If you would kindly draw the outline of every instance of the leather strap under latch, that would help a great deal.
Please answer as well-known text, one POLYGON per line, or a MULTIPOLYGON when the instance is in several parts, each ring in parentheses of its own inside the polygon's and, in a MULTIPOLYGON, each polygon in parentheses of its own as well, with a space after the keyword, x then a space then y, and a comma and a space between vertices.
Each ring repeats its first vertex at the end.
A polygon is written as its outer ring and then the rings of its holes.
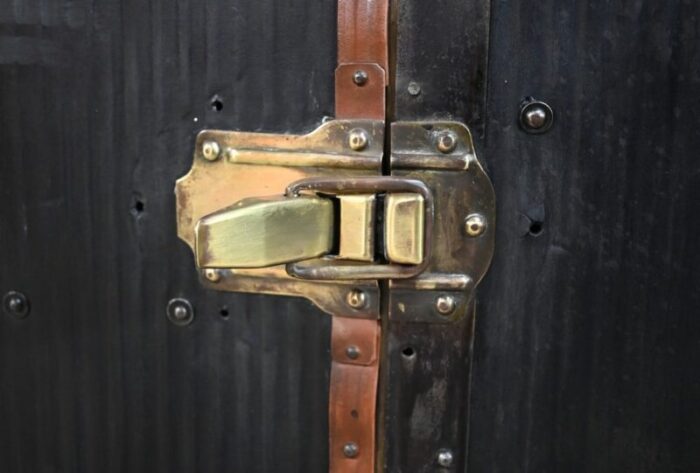
POLYGON ((346 119, 364 118, 384 120, 386 113, 386 88, 388 77, 388 0, 338 0, 338 66, 335 77, 335 95, 336 117, 346 119))
POLYGON ((330 451, 330 473, 371 473, 374 469, 376 453, 376 401, 378 378, 380 338, 380 323, 375 320, 334 316, 332 324, 332 340, 331 345, 332 361, 329 399, 330 451))
MULTIPOLYGON (((331 473, 370 473, 374 471, 376 458, 376 419, 381 327, 378 320, 344 317, 337 313, 333 316, 331 342, 332 359, 329 398, 329 469, 331 473)), ((386 89, 388 78, 388 0, 338 0, 338 65, 335 76, 335 91, 336 119, 386 119, 386 89)))

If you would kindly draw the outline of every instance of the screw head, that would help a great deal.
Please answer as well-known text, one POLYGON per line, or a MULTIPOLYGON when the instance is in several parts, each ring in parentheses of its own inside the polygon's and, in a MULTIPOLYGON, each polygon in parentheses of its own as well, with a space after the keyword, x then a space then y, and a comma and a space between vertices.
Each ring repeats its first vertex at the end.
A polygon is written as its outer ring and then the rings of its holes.
POLYGON ((362 70, 357 70, 353 75, 353 81, 356 85, 361 86, 365 85, 368 81, 369 77, 366 71, 362 70))
POLYGON ((360 355, 360 351, 358 347, 353 345, 349 346, 346 350, 346 356, 350 359, 354 360, 358 359, 360 355))
POLYGON ((348 143, 351 149, 355 151, 360 151, 366 148, 369 142, 369 136, 366 130, 357 128, 350 131, 348 137, 348 143))
POLYGON ((445 449, 438 451, 437 458, 437 463, 441 466, 447 468, 451 467, 453 465, 454 459, 453 453, 450 450, 445 449))
POLYGON ((202 146, 202 153, 204 158, 209 161, 214 161, 219 158, 220 152, 220 147, 218 143, 214 141, 205 141, 202 146))
POLYGON ((367 303, 367 297, 365 292, 361 290, 357 289, 353 289, 347 293, 346 297, 346 301, 351 308, 357 309, 361 309, 365 307, 367 303))
POLYGON ((343 453, 345 457, 350 458, 354 458, 358 456, 359 452, 359 448, 357 444, 353 442, 347 442, 343 447, 343 453))
POLYGON ((218 270, 209 268, 204 271, 204 277, 211 282, 216 283, 220 281, 221 279, 221 274, 218 270))
POLYGON ((437 137, 437 147, 439 151, 446 154, 452 152, 456 148, 457 144, 457 137, 453 132, 449 131, 445 131, 440 133, 437 137))
POLYGON ((553 123, 554 114, 550 106, 544 102, 529 98, 524 101, 521 105, 520 114, 520 124, 524 131, 533 134, 543 133, 549 130, 553 123))
POLYGON ((416 96, 420 95, 421 91, 421 86, 417 83, 412 81, 408 84, 407 89, 408 93, 412 96, 416 96))
POLYGON ((446 295, 442 295, 437 298, 436 303, 436 308, 439 313, 443 315, 449 315, 453 313, 456 308, 456 301, 453 296, 446 295))
POLYGON ((187 299, 179 298, 175 298, 170 300, 167 306, 166 311, 167 318, 174 324, 180 326, 185 326, 190 324, 194 318, 194 311, 192 305, 187 299))
POLYGON ((20 319, 27 316, 30 308, 28 299, 24 294, 16 291, 8 291, 3 298, 3 308, 6 314, 13 316, 20 319))
POLYGON ((477 237, 481 235, 485 231, 486 227, 486 219, 480 214, 470 214, 465 220, 465 231, 468 236, 473 237, 477 237))

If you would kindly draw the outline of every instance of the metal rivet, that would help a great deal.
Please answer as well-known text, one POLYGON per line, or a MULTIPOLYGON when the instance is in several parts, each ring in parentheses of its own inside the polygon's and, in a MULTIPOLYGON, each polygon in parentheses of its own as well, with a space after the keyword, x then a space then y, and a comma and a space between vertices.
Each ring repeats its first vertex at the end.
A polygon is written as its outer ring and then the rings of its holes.
POLYGON ((453 465, 454 459, 453 453, 450 450, 445 449, 438 451, 437 459, 437 463, 441 466, 447 468, 451 467, 453 465))
POLYGON ((368 144, 369 140, 369 136, 367 132, 363 129, 354 129, 349 132, 348 142, 351 149, 356 151, 360 151, 366 148, 368 144))
POLYGON ((421 92, 421 88, 419 84, 415 82, 410 82, 408 85, 407 90, 410 95, 414 96, 418 96, 421 92))
POLYGON ((544 102, 529 98, 521 104, 520 115, 520 126, 527 132, 533 134, 543 133, 549 130, 553 123, 554 114, 550 106, 544 102))
POLYGON ((457 138, 455 134, 449 131, 444 131, 439 134, 437 138, 437 147, 440 152, 444 153, 448 153, 453 152, 457 145, 457 138))
POLYGON ((204 158, 209 161, 214 161, 219 158, 220 152, 220 147, 218 143, 214 141, 205 141, 202 146, 202 153, 204 158))
POLYGON ((181 326, 189 325, 194 320, 194 311, 191 304, 187 299, 179 298, 175 298, 170 300, 167 306, 166 313, 168 318, 173 324, 181 326))
POLYGON ((362 86, 367 83, 369 77, 366 71, 362 70, 357 70, 353 75, 353 81, 356 85, 361 86, 362 86))
POLYGON ((343 454, 348 458, 354 458, 358 456, 359 452, 359 448, 357 444, 353 442, 349 442, 343 446, 343 454))
POLYGON ((486 221, 484 217, 480 214, 470 214, 465 220, 465 231, 468 236, 473 237, 477 237, 481 235, 485 231, 486 225, 486 221))
POLYGON ((349 346, 346 350, 346 355, 349 359, 356 360, 360 355, 360 351, 358 347, 353 345, 354 346, 349 346))
POLYGON ((365 307, 367 303, 367 297, 364 291, 357 289, 353 289, 346 295, 346 300, 349 306, 355 309, 361 309, 365 307))
POLYGON ((221 274, 219 270, 209 268, 211 269, 205 269, 204 274, 207 280, 214 283, 219 282, 221 278, 221 274))
POLYGON ((436 308, 439 313, 443 315, 448 315, 455 311, 456 306, 456 302, 453 296, 443 295, 437 298, 436 303, 436 308))
POLYGON ((16 291, 8 291, 3 298, 3 308, 6 313, 20 319, 27 316, 30 308, 28 299, 24 294, 16 291))

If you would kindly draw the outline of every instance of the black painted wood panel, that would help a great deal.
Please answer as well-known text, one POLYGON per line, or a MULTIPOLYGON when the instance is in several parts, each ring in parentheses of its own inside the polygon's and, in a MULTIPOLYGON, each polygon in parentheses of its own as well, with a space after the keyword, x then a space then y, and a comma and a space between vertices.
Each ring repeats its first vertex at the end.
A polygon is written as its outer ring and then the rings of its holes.
POLYGON ((486 142, 481 147, 497 192, 499 222, 495 260, 478 297, 471 414, 470 473, 553 472, 694 472, 700 470, 700 377, 700 256, 700 154, 700 3, 693 1, 531 1, 493 0, 492 7, 486 142), (518 102, 528 94, 549 102, 557 118, 549 134, 529 136, 517 127, 518 102), (542 233, 530 235, 531 220, 540 223, 542 233))
POLYGON ((25 291, 31 302, 31 315, 20 321, 2 313, 0 325, 0 471, 11 473, 62 472, 327 472, 327 409, 329 357, 329 319, 305 300, 215 293, 200 288, 190 249, 175 237, 174 181, 190 168, 195 132, 205 127, 253 130, 304 131, 333 111, 333 72, 335 65, 335 2, 115 0, 79 1, 1 0, 0 11, 0 291, 25 291), (165 306, 172 297, 187 297, 196 309, 194 324, 180 329, 166 321, 165 306))

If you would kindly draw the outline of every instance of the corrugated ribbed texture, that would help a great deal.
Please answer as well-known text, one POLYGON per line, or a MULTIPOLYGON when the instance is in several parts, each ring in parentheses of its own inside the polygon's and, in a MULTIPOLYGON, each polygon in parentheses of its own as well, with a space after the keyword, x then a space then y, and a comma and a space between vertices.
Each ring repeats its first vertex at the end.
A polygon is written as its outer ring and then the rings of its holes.
POLYGON ((33 311, 25 321, 0 316, 0 470, 4 472, 322 472, 327 470, 327 409, 329 354, 329 319, 305 300, 210 293, 200 289, 190 250, 175 237, 174 181, 190 167, 195 133, 205 127, 252 130, 299 131, 311 128, 333 110, 333 71, 335 64, 335 6, 333 2, 211 1, 66 1, 4 1, 0 13, 0 292, 15 289, 28 293, 33 311), (164 318, 168 299, 179 296, 191 299, 197 313, 194 325, 177 329, 164 318), (210 105, 215 96, 223 103, 219 112, 210 105), (224 305, 230 314, 224 318, 219 313, 224 305))

